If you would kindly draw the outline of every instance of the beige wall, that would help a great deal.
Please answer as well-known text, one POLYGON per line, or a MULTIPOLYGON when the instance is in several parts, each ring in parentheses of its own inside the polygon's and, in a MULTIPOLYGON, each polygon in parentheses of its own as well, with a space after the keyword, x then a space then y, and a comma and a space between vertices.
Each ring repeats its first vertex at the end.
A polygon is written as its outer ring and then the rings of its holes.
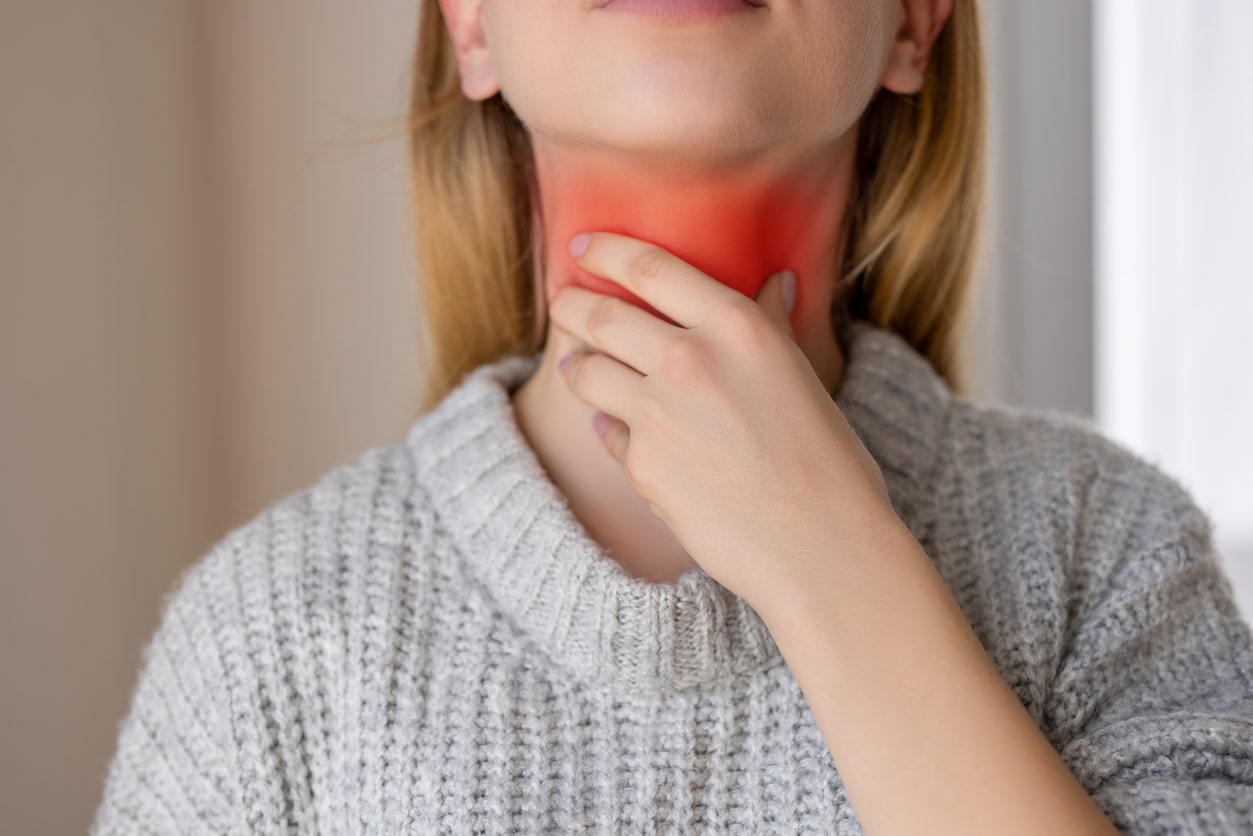
POLYGON ((396 433, 417 407, 415 307, 404 146, 397 127, 405 106, 417 5, 413 0, 346 4, 334 0, 267 2, 232 1, 204 3, 207 85, 213 115, 208 166, 211 183, 213 267, 228 331, 219 336, 219 349, 228 373, 223 397, 229 466, 227 517, 234 522, 252 515, 261 504, 317 477, 332 462, 347 458, 396 433), (366 141, 383 134, 393 135, 388 142, 366 141))
POLYGON ((417 3, 214 0, 31 0, 0 3, 0 486, 0 828, 9 833, 78 833, 87 829, 137 672, 140 648, 156 627, 162 592, 219 536, 338 462, 400 435, 416 408, 418 366, 402 140, 352 145, 391 129, 403 108, 417 3))

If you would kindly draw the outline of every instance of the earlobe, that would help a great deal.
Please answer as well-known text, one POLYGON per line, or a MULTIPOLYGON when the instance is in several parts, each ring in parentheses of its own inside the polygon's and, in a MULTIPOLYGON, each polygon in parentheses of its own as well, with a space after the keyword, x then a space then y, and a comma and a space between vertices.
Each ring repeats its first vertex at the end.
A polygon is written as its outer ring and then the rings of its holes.
POLYGON ((913 94, 921 91, 925 78, 926 67, 932 47, 952 12, 953 0, 900 0, 900 24, 897 30, 880 83, 885 88, 901 94, 913 94))
POLYGON ((907 95, 919 92, 922 88, 925 59, 920 67, 916 50, 912 42, 899 41, 894 44, 881 81, 881 86, 894 92, 907 95))
POLYGON ((486 100, 500 91, 500 85, 487 45, 481 14, 481 0, 438 0, 457 58, 462 90, 467 98, 478 101, 486 100))

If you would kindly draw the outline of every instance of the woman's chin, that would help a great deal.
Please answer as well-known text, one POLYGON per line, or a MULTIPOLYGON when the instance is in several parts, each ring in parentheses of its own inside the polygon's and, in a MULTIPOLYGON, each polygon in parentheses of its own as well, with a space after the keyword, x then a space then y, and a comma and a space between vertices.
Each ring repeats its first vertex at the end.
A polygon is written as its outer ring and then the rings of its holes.
POLYGON ((637 121, 626 121, 616 124, 598 123, 595 130, 580 134, 572 132, 568 136, 578 137, 578 143, 588 148, 616 152, 626 157, 678 169, 714 169, 738 166, 773 146, 778 137, 761 135, 752 123, 746 123, 741 112, 739 117, 713 114, 703 119, 694 119, 692 113, 655 112, 637 121))

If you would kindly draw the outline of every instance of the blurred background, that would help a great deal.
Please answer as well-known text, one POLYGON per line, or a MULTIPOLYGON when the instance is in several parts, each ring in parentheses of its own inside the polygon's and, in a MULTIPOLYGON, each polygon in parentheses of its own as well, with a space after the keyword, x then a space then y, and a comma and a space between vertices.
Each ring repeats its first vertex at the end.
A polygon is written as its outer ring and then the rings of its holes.
MULTIPOLYGON (((420 374, 403 119, 417 14, 417 0, 268 0, 0 0, 0 631, 0 827, 10 833, 82 833, 92 818, 145 644, 177 575, 231 529, 369 447, 398 440, 416 415, 420 374)), ((974 340, 983 399, 1080 414, 1182 480, 1217 523, 1221 555, 1246 615, 1253 614, 1253 379, 1250 343, 1253 273, 1245 247, 1253 214, 1253 57, 1242 40, 1253 27, 1253 7, 1241 0, 1181 4, 1166 0, 984 0, 993 154, 983 299, 974 340)))

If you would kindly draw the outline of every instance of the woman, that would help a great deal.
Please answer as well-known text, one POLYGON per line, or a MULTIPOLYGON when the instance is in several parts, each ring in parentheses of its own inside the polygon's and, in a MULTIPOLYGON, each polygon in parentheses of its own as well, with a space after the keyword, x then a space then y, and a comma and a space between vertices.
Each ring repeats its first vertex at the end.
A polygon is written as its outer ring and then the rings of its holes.
POLYGON ((1253 637, 1214 552, 1208 519, 1176 481, 1071 418, 979 404, 964 395, 959 355, 983 173, 983 96, 975 0, 527 0, 424 0, 411 121, 429 358, 429 408, 401 442, 372 450, 230 534, 181 580, 149 649, 97 817, 96 832, 619 832, 1232 833, 1253 831, 1253 637))

